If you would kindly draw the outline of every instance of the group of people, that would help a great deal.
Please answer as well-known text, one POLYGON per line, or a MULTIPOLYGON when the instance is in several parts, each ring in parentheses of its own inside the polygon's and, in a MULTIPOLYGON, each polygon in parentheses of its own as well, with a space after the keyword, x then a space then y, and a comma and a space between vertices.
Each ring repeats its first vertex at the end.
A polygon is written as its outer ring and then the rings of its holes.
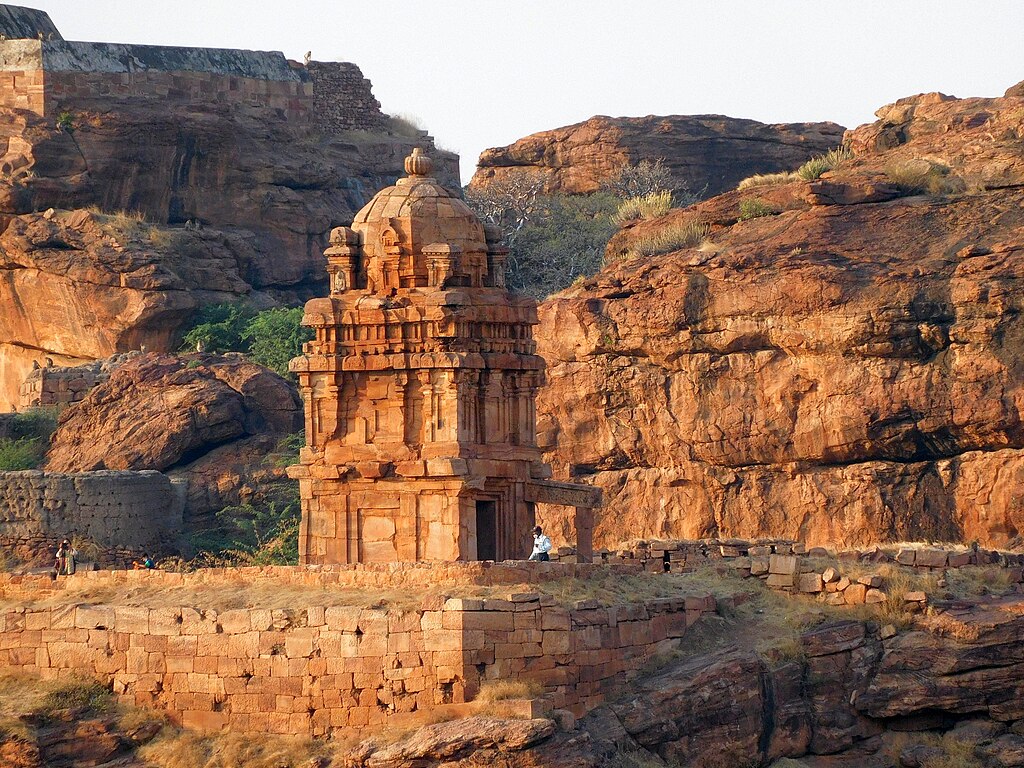
MULTIPOLYGON (((72 575, 76 572, 77 566, 78 551, 72 545, 69 539, 63 539, 56 551, 54 569, 57 575, 72 575)), ((132 564, 133 569, 152 569, 156 567, 154 559, 148 554, 144 554, 141 560, 135 560, 132 564)))

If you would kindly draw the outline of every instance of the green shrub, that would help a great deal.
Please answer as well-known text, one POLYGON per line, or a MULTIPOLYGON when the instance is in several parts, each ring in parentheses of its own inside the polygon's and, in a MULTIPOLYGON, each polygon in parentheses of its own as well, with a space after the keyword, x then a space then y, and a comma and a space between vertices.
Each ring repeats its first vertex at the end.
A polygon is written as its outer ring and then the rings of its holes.
POLYGON ((672 193, 668 191, 660 192, 653 192, 643 196, 626 199, 619 206, 612 218, 613 222, 620 226, 630 221, 651 219, 663 216, 672 208, 672 193))
POLYGON ((737 187, 738 191, 756 187, 779 185, 801 180, 801 178, 798 173, 791 171, 786 172, 763 174, 757 174, 746 178, 741 181, 737 187))
POLYGON ((710 234, 710 226, 697 218, 692 220, 667 227, 653 235, 639 238, 632 243, 626 257, 648 257, 668 253, 700 244, 710 234))
POLYGON ((810 181, 818 179, 822 174, 835 168, 853 157, 852 151, 846 147, 838 147, 812 159, 803 164, 796 172, 800 178, 810 181))
POLYGON ((30 438, 48 441, 57 426, 57 413, 55 409, 47 407, 38 407, 25 410, 14 415, 9 424, 8 431, 10 438, 30 438))
POLYGON ((740 201, 738 220, 741 221, 777 214, 779 212, 759 198, 745 198, 740 201))
POLYGON ((69 111, 64 111, 59 113, 56 119, 56 128, 60 131, 69 133, 73 133, 74 127, 73 123, 74 115, 69 111))
MULTIPOLYGON (((214 526, 194 534, 191 543, 195 553, 193 564, 198 566, 213 565, 290 565, 298 563, 298 532, 301 515, 301 507, 297 487, 291 482, 283 481, 269 484, 258 501, 226 507, 216 513, 214 526)), ((299 450, 305 443, 305 436, 301 431, 282 438, 271 455, 266 456, 264 464, 280 468, 297 463, 299 450)))
POLYGON ((240 337, 247 345, 248 356, 255 362, 273 370, 285 377, 289 376, 288 365, 289 361, 302 353, 303 344, 314 337, 312 330, 302 326, 303 308, 272 308, 259 313, 247 323, 240 337))
POLYGON ((920 158, 910 159, 911 160, 894 161, 887 164, 884 169, 886 176, 903 192, 907 194, 942 194, 952 190, 952 186, 949 182, 949 168, 945 166, 920 158))
POLYGON ((22 439, 0 438, 0 471, 16 471, 32 469, 38 467, 45 453, 45 446, 37 439, 20 438, 22 439))
POLYGON ((205 306, 198 314, 196 324, 183 335, 182 351, 202 350, 209 352, 242 352, 255 362, 273 370, 285 377, 289 377, 288 362, 301 353, 303 343, 313 338, 313 332, 300 324, 304 311, 300 308, 275 308, 257 312, 243 302, 205 306))

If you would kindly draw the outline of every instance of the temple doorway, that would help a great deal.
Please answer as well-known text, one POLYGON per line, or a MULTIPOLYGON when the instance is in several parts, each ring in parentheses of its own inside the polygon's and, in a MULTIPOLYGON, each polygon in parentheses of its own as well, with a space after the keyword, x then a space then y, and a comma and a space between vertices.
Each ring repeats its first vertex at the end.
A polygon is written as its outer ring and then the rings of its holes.
POLYGON ((493 500, 476 500, 476 527, 477 549, 477 560, 497 560, 497 503, 493 500))

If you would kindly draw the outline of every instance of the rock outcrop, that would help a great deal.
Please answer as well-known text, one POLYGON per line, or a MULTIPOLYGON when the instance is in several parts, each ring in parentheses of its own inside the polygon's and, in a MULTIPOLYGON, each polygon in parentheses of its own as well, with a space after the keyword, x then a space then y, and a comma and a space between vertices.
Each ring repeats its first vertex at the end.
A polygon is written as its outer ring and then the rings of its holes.
POLYGON ((185 513, 188 524, 224 506, 245 502, 265 491, 271 483, 284 479, 283 469, 265 464, 281 437, 301 429, 302 409, 293 385, 274 373, 239 356, 202 355, 183 358, 150 353, 138 356, 115 370, 109 380, 97 386, 85 399, 64 411, 48 452, 45 469, 57 472, 84 472, 101 469, 156 470, 189 480, 185 513))
POLYGON ((800 765, 892 768, 898 755, 901 766, 930 764, 909 762, 915 757, 941 758, 945 751, 937 735, 945 733, 986 768, 1018 765, 1024 726, 1024 670, 1020 664, 1019 639, 1024 628, 1024 601, 1017 595, 971 605, 949 606, 938 617, 902 632, 855 620, 832 620, 804 633, 787 653, 760 654, 748 647, 756 638, 741 636, 727 646, 676 661, 636 683, 629 693, 590 712, 572 728, 556 732, 549 719, 531 720, 517 724, 480 718, 427 727, 386 748, 371 745, 348 757, 354 765, 378 768, 479 765, 572 767, 587 766, 677 765, 704 768, 771 765, 779 759, 801 759, 800 765))
MULTIPOLYGON (((851 545, 901 539, 973 540, 1002 547, 1020 544, 1024 523, 1018 500, 1024 485, 1024 325, 1020 322, 1024 281, 1024 97, 966 100, 931 93, 882 108, 879 121, 847 134, 856 156, 818 180, 735 191, 624 230, 609 244, 610 265, 595 277, 541 305, 538 348, 548 361, 548 383, 538 402, 540 438, 558 475, 588 479, 606 490, 594 541, 600 546, 643 537, 782 536, 815 544, 851 545), (699 218, 711 226, 711 236, 699 246, 648 258, 621 257, 634 242, 699 218), (765 215, 749 219, 751 198, 765 215)), ((568 522, 556 516, 549 522, 569 537, 568 522)))
POLYGON ((836 147, 841 142, 844 128, 834 123, 799 123, 770 125, 751 120, 714 115, 684 116, 613 117, 597 116, 578 124, 527 136, 508 146, 483 151, 470 187, 481 187, 514 171, 525 170, 544 177, 546 193, 584 194, 597 191, 602 182, 626 164, 662 159, 670 170, 676 188, 710 197, 732 188, 742 179, 753 174, 791 170, 815 155, 836 147))

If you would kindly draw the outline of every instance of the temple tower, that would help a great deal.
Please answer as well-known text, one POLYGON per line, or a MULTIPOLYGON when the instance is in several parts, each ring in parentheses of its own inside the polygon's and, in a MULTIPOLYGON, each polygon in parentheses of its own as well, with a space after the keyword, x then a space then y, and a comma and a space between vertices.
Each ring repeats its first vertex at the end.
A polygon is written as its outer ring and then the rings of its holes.
POLYGON ((535 443, 535 396, 543 377, 544 362, 536 353, 531 329, 537 322, 536 301, 504 290, 507 254, 496 229, 485 227, 464 202, 431 179, 432 161, 417 148, 405 161, 406 177, 380 192, 357 214, 351 226, 333 229, 327 251, 331 296, 307 302, 303 321, 317 336, 292 363, 305 404, 307 444, 289 475, 299 480, 303 506, 299 548, 302 564, 524 558, 529 552, 538 490, 550 473, 535 443))

